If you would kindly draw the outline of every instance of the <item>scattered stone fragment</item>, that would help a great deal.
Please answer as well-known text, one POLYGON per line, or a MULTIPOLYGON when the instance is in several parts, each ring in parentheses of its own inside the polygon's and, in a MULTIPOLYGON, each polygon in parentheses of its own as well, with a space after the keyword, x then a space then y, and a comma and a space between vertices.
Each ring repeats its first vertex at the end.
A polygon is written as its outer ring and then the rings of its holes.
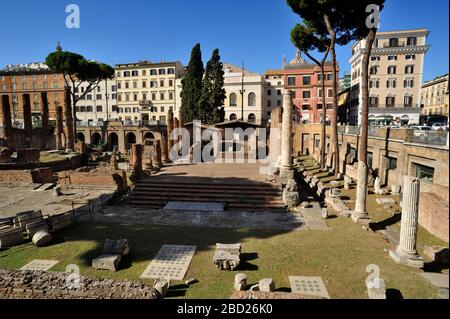
POLYGON ((117 271, 118 269, 119 264, 122 258, 123 257, 119 254, 103 254, 98 257, 92 260, 92 266, 94 269, 103 270, 117 271))
POLYGON ((241 244, 224 244, 216 243, 216 250, 215 254, 213 258, 213 262, 219 269, 224 270, 234 270, 239 266, 240 260, 241 244))
POLYGON ((259 284, 256 284, 250 287, 250 291, 260 291, 259 286, 259 284))
POLYGON ((154 289, 155 289, 159 292, 163 299, 165 297, 167 293, 170 286, 170 281, 164 280, 158 280, 154 285, 154 289))
POLYGON ((395 203, 396 203, 394 199, 390 198, 377 198, 376 200, 377 204, 384 205, 395 205, 395 203))
POLYGON ((37 232, 32 236, 32 241, 37 247, 41 247, 47 245, 51 242, 52 238, 51 234, 48 232, 44 230, 41 230, 37 232))
POLYGON ((56 197, 61 196, 62 194, 61 187, 62 186, 58 185, 54 187, 52 191, 52 195, 56 197))
POLYGON ((321 215, 322 219, 328 219, 329 214, 328 213, 328 209, 326 208, 322 208, 321 211, 321 215))
POLYGON ((0 233, 0 249, 2 249, 10 247, 17 245, 22 244, 24 240, 22 229, 17 227, 10 227, 5 230, 1 230, 0 233))
POLYGON ((234 289, 237 291, 241 291, 246 289, 247 285, 247 278, 246 274, 242 273, 239 273, 235 275, 234 285, 234 289))
POLYGON ((271 278, 266 278, 261 280, 260 279, 258 286, 259 286, 259 290, 263 292, 271 292, 275 291, 275 283, 273 279, 271 278))
POLYGON ((192 285, 198 282, 198 280, 194 278, 192 278, 185 281, 186 286, 187 285, 192 285))
POLYGON ((368 291, 368 295, 370 299, 386 299, 386 288, 384 280, 381 278, 373 278, 372 280, 368 280, 366 283, 367 291, 368 291))
POLYGON ((128 255, 130 250, 129 248, 128 241, 127 239, 122 239, 116 240, 106 239, 104 244, 104 248, 103 249, 102 254, 119 254, 123 257, 128 255))

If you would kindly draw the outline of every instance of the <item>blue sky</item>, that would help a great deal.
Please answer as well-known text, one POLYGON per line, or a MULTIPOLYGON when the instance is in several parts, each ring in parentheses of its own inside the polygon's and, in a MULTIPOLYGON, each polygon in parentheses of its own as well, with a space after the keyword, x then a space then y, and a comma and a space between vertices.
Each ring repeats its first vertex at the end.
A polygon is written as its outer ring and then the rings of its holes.
MULTIPOLYGON (((187 64, 192 46, 197 42, 201 42, 204 62, 208 60, 214 48, 219 48, 223 61, 239 65, 244 61, 246 69, 263 73, 265 69, 280 68, 283 53, 289 61, 295 53, 289 34, 293 26, 299 21, 299 17, 292 12, 284 0, 224 0, 220 1, 206 0, 145 0, 129 0, 125 1, 107 0, 15 0, 1 1, 0 38, 2 42, 0 53, 0 66, 38 61, 43 61, 48 53, 54 50, 57 41, 61 41, 64 50, 78 52, 90 59, 94 59, 110 64, 133 62, 142 59, 153 61, 166 60, 180 60, 183 64, 187 64), (66 16, 65 7, 71 3, 79 4, 81 12, 81 29, 66 29, 65 24, 66 16)), ((426 27, 431 31, 428 42, 432 47, 425 58, 424 81, 448 72, 449 48, 449 21, 447 0, 386 0, 386 7, 382 14, 381 31, 426 27)), ((351 49, 347 46, 336 49, 342 71, 351 71, 348 62, 351 49)))

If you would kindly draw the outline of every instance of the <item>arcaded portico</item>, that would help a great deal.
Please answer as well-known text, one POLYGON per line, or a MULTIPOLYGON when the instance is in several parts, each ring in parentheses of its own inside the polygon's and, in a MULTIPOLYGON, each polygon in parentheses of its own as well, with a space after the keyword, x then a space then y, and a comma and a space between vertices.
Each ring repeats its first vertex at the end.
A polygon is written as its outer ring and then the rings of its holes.
POLYGON ((109 122, 108 125, 100 126, 88 126, 77 127, 77 139, 83 141, 87 144, 98 145, 107 144, 108 150, 112 150, 115 145, 120 152, 125 152, 131 149, 132 144, 144 144, 145 140, 161 140, 162 134, 166 132, 166 125, 159 125, 137 126, 123 125, 122 122, 109 122))

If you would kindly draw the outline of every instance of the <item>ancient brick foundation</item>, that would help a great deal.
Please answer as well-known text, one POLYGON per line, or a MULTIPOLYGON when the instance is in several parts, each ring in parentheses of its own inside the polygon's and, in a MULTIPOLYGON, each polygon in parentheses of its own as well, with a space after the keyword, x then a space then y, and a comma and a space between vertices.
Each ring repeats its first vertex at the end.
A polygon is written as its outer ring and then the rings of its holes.
POLYGON ((52 183, 57 181, 57 176, 53 174, 52 170, 49 168, 38 168, 40 169, 28 170, 6 170, 4 171, 0 170, 0 183, 25 183, 29 184, 34 183, 52 183))
POLYGON ((0 299, 101 299, 157 299, 161 298, 159 292, 152 287, 140 282, 118 281, 110 279, 98 279, 82 276, 80 276, 78 288, 72 284, 77 282, 72 279, 73 273, 12 270, 0 269, 0 299))
POLYGON ((421 192, 420 196, 419 205, 419 224, 431 233, 444 241, 448 243, 449 241, 449 208, 448 201, 435 195, 435 194, 425 192, 421 192))
POLYGON ((81 169, 76 171, 62 172, 58 173, 61 185, 88 185, 109 186, 113 186, 117 187, 119 192, 123 192, 127 190, 128 186, 126 172, 122 170, 113 170, 109 167, 103 167, 92 170, 85 170, 81 169))

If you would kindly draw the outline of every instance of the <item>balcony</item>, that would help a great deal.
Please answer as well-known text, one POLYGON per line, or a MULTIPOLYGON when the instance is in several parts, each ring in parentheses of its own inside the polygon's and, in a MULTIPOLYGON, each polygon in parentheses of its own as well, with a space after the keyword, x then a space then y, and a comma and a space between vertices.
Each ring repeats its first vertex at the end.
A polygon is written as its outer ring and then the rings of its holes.
POLYGON ((405 47, 405 42, 403 41, 399 41, 395 43, 385 43, 383 44, 383 48, 392 48, 401 47, 405 47))

